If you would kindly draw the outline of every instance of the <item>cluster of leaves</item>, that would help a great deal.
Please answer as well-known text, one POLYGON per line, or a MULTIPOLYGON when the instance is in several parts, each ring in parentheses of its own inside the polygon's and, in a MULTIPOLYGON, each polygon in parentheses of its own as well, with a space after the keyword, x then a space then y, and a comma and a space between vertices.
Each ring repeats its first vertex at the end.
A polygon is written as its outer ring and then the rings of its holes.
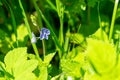
MULTIPOLYGON (((0 14, 0 24, 1 24, 8 28, 3 28, 3 26, 0 30, 0 55, 5 54, 5 58, 1 60, 0 65, 0 80, 42 80, 56 80, 58 79, 63 80, 67 79, 68 80, 70 79, 75 80, 79 79, 88 80, 119 80, 120 78, 119 74, 120 72, 120 57, 119 52, 120 40, 120 35, 117 34, 117 38, 113 38, 113 42, 109 42, 107 32, 108 34, 109 24, 109 16, 106 16, 104 12, 102 14, 102 9, 101 12, 101 24, 103 29, 99 29, 98 16, 96 11, 96 7, 97 3, 102 1, 106 4, 108 0, 103 1, 103 0, 65 0, 58 1, 60 4, 57 3, 55 7, 54 5, 54 1, 47 0, 42 2, 44 4, 39 4, 39 5, 41 9, 41 6, 45 15, 42 15, 44 22, 45 26, 46 26, 45 16, 46 17, 51 19, 48 19, 47 26, 49 26, 48 23, 54 24, 50 29, 48 33, 49 36, 51 32, 52 34, 53 40, 55 36, 54 36, 57 32, 59 28, 55 25, 57 22, 56 18, 61 21, 56 25, 61 27, 61 25, 66 26, 66 20, 67 22, 67 27, 68 28, 64 27, 65 30, 61 31, 59 31, 60 38, 59 39, 60 43, 56 44, 50 44, 52 43, 52 39, 48 38, 46 33, 42 32, 40 32, 45 34, 40 36, 49 40, 47 41, 48 45, 44 45, 47 47, 47 56, 45 53, 43 60, 42 60, 40 56, 40 61, 34 54, 30 54, 31 52, 29 46, 30 48, 30 40, 28 40, 28 31, 25 25, 20 25, 16 27, 17 39, 19 44, 18 48, 13 48, 16 47, 16 41, 15 32, 13 32, 13 27, 6 21, 4 23, 4 20, 10 20, 5 17, 3 8, 0 8, 2 11, 0 14), (65 51, 59 51, 57 45, 59 44, 66 49, 64 49, 63 50, 65 51), (51 14, 55 16, 51 16, 50 12, 54 12, 55 10, 58 14, 55 13, 51 14), (53 45, 57 47, 57 49, 54 47, 50 45, 53 45), (62 34, 66 34, 66 35, 61 37, 62 34), (48 53, 52 51, 54 51, 54 53, 48 53), (48 13, 44 12, 48 10, 48 13), (52 19, 56 19, 53 22, 52 19), (49 8, 45 6, 50 6, 49 8), (88 16, 86 18, 86 15, 90 15, 88 16), (60 56, 58 56, 59 54, 60 52, 60 56), (86 9, 87 7, 88 11, 86 9), (2 21, 3 18, 3 23, 2 21), (54 31, 51 30, 56 30, 54 31), (43 36, 45 35, 46 37, 43 36), (64 42, 61 41, 66 41, 64 42), (27 51, 28 48, 28 53, 27 51)), ((14 6, 13 11, 20 10, 19 6, 18 6, 14 3, 10 3, 15 1, 13 0, 10 1, 8 1, 10 5, 14 6)), ((36 23, 38 27, 37 21, 34 26, 34 21, 32 25, 31 23, 31 28, 36 29, 36 23)), ((119 24, 118 24, 114 26, 118 26, 114 31, 115 34, 116 29, 119 33, 119 24)), ((22 18, 18 13, 14 16, 17 16, 18 20, 22 18)), ((117 15, 116 19, 119 19, 119 9, 118 7, 117 15)), ((7 6, 3 4, 1 0, 0 1, 0 7, 4 5, 5 7, 7 6)), ((39 45, 39 41, 35 44, 39 45)), ((37 17, 39 15, 41 14, 37 14, 37 17)), ((35 18, 36 20, 39 18, 35 18)), ((40 50, 39 46, 38 49, 40 50)), ((36 33, 37 35, 37 30, 36 33)))
POLYGON ((22 47, 20 48, 16 48, 8 52, 4 59, 4 63, 2 62, 0 62, 0 80, 22 80, 20 79, 25 80, 37 80, 35 79, 39 80, 42 79, 46 80, 47 78, 47 66, 49 65, 52 58, 55 54, 56 53, 52 53, 50 54, 45 56, 45 58, 43 62, 38 62, 38 60, 34 57, 36 56, 32 54, 28 54, 27 52, 27 48, 26 47, 22 47), (40 69, 40 73, 39 71, 40 69), (39 76, 36 76, 37 75, 39 76))
POLYGON ((4 59, 4 63, 1 62, 0 66, 1 70, 0 69, 1 73, 1 77, 0 79, 3 80, 9 80, 7 79, 13 80, 11 79, 19 80, 23 79, 24 80, 29 80, 27 79, 32 80, 34 80, 36 78, 34 74, 32 72, 37 66, 38 65, 38 61, 34 59, 27 60, 27 48, 18 48, 13 50, 9 52, 8 52, 4 59))

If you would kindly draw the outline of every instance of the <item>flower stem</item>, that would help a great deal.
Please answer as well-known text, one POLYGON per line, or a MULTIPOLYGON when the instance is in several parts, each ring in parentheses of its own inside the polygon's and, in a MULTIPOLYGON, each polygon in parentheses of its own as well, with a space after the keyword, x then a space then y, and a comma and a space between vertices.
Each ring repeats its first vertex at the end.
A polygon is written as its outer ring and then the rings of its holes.
MULTIPOLYGON (((38 27, 42 28, 43 26, 42 22, 41 15, 39 11, 39 7, 37 5, 35 0, 32 0, 34 6, 37 12, 38 16, 38 23, 40 26, 38 27)), ((42 40, 43 53, 43 56, 45 60, 46 49, 45 46, 45 40, 42 40)))
POLYGON ((43 56, 45 61, 46 48, 45 47, 45 42, 46 41, 42 40, 43 52, 43 56))
MULTIPOLYGON (((24 21, 28 31, 30 39, 32 39, 32 34, 29 23, 27 19, 27 17, 25 13, 24 8, 23 8, 21 0, 19 0, 19 4, 22 11, 22 15, 24 16, 24 21)), ((33 48, 37 58, 40 62, 42 61, 40 57, 39 56, 38 50, 37 49, 36 44, 32 44, 33 48)))
POLYGON ((115 20, 116 14, 119 1, 120 0, 115 0, 114 8, 112 17, 110 29, 109 38, 109 40, 110 42, 112 37, 113 31, 115 20))
POLYGON ((48 28, 49 28, 54 41, 58 48, 63 52, 64 51, 60 44, 59 43, 59 42, 56 35, 53 30, 52 27, 46 18, 43 14, 41 10, 37 5, 35 1, 36 0, 31 0, 35 3, 33 3, 35 7, 39 17, 39 15, 40 15, 46 24, 48 28))

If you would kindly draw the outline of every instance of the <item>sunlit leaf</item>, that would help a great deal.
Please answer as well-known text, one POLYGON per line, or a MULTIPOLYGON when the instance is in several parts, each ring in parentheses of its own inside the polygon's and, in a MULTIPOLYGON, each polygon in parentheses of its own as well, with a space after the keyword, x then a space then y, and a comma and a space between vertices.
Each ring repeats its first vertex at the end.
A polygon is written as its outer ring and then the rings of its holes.
POLYGON ((44 60, 44 64, 45 63, 48 65, 52 59, 54 57, 55 53, 51 53, 47 55, 46 55, 44 60))
POLYGON ((33 80, 37 77, 31 72, 37 67, 38 63, 38 61, 34 59, 33 60, 31 59, 32 60, 27 60, 27 48, 16 48, 7 53, 7 55, 6 55, 4 60, 6 67, 6 71, 8 71, 11 75, 12 73, 15 78, 15 80, 22 80, 20 79, 25 80, 33 80))
MULTIPOLYGON (((0 62, 0 77, 2 77, 6 76, 13 79, 15 78, 5 70, 5 66, 4 63, 0 62)), ((1 80, 1 79, 0 78, 0 80, 1 80)))
POLYGON ((108 41, 108 35, 103 31, 105 30, 101 30, 100 28, 93 34, 92 35, 94 38, 106 41, 108 41))
MULTIPOLYGON (((23 46, 21 47, 25 46, 28 40, 28 32, 26 26, 22 24, 23 25, 19 25, 17 29, 17 35, 18 43, 19 45, 17 46, 23 46)), ((11 37, 14 42, 16 42, 16 39, 15 34, 12 34, 11 37)))
POLYGON ((84 38, 82 34, 75 33, 73 34, 68 34, 68 35, 70 38, 70 42, 77 44, 79 44, 83 42, 84 40, 84 38))
POLYGON ((39 75, 38 80, 47 80, 48 75, 47 68, 46 66, 41 66, 40 69, 40 77, 39 75))
POLYGON ((67 59, 65 60, 66 59, 62 59, 60 64, 61 64, 62 71, 65 73, 66 73, 67 77, 68 76, 80 77, 81 75, 80 71, 81 67, 81 65, 77 62, 67 59))
POLYGON ((17 48, 13 50, 8 52, 6 56, 5 57, 4 61, 6 65, 6 70, 10 72, 11 73, 12 72, 11 69, 16 66, 18 65, 22 65, 20 64, 27 60, 27 51, 26 53, 27 48, 17 48))
POLYGON ((113 45, 108 42, 103 42, 102 40, 98 40, 89 38, 87 40, 88 45, 87 50, 86 52, 90 63, 94 69, 97 73, 102 74, 108 73, 114 68, 116 61, 116 51, 113 45))
POLYGON ((28 36, 28 32, 27 29, 25 25, 20 25, 17 30, 18 37, 17 35, 19 42, 19 46, 25 46, 26 42, 27 43, 28 38, 27 34, 28 36))

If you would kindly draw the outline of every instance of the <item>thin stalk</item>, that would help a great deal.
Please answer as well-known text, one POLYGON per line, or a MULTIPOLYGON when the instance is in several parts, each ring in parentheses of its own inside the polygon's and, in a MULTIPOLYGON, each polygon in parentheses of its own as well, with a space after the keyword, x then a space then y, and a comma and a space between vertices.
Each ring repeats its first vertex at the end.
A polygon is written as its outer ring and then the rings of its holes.
MULTIPOLYGON (((19 0, 19 4, 22 11, 22 15, 24 16, 24 21, 27 28, 30 39, 32 39, 32 34, 29 23, 27 19, 27 17, 25 13, 24 8, 23 8, 21 0, 19 0)), ((40 62, 42 61, 40 57, 39 56, 38 50, 37 49, 36 44, 32 44, 33 48, 37 58, 40 62)))
MULTIPOLYGON (((39 7, 37 5, 35 0, 32 0, 33 3, 38 15, 38 22, 40 26, 38 27, 42 28, 43 26, 42 22, 41 15, 39 11, 39 7)), ((45 44, 45 40, 42 40, 43 53, 43 57, 45 60, 46 49, 45 44)))
POLYGON ((101 36, 102 40, 104 40, 102 27, 101 24, 101 20, 99 7, 100 2, 98 0, 98 14, 99 24, 101 32, 101 36))
POLYGON ((35 8, 35 11, 36 9, 38 16, 37 14, 38 18, 38 23, 40 28, 44 27, 43 26, 42 22, 41 15, 39 11, 39 8, 36 3, 36 0, 32 0, 33 4, 35 8))
POLYGON ((67 29, 69 30, 67 30, 65 39, 64 50, 66 53, 68 51, 69 39, 70 38, 66 35, 70 34, 70 28, 67 29))
POLYGON ((79 24, 77 32, 78 34, 81 28, 81 24, 79 24))
POLYGON ((63 18, 60 18, 60 29, 59 33, 60 45, 62 46, 64 41, 63 36, 63 18))
POLYGON ((16 46, 18 47, 19 46, 18 43, 17 30, 16 26, 17 28, 16 24, 15 17, 12 9, 6 0, 4 0, 6 5, 7 6, 8 6, 10 13, 12 21, 12 26, 13 26, 16 39, 16 46))
MULTIPOLYGON (((60 1, 61 0, 56 0, 57 12, 60 20, 60 24, 59 35, 59 41, 61 46, 63 46, 64 39, 63 34, 63 21, 64 13, 64 9, 60 1)), ((59 52, 59 57, 63 56, 62 55, 62 52, 60 50, 59 52)))
MULTIPOLYGON (((63 20, 64 19, 60 18, 60 25, 59 36, 59 40, 60 44, 59 42, 60 46, 63 46, 64 39, 63 38, 63 20)), ((58 51, 59 54, 60 59, 62 56, 62 51, 60 49, 59 52, 58 51)))
POLYGON ((50 0, 46 0, 49 5, 50 5, 53 10, 57 11, 56 7, 54 5, 50 0))
POLYGON ((45 47, 45 42, 46 41, 42 40, 43 52, 43 56, 45 61, 46 48, 45 47))
POLYGON ((114 8, 112 17, 110 29, 109 37, 109 41, 111 41, 113 32, 113 30, 115 22, 116 14, 119 1, 120 0, 115 0, 114 8))

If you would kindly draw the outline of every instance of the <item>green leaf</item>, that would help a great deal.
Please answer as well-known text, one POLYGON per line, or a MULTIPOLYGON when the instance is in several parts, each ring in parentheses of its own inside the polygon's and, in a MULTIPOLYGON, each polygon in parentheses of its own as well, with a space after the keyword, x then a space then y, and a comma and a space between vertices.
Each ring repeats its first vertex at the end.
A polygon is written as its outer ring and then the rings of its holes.
POLYGON ((82 43, 84 40, 84 38, 82 34, 75 33, 73 34, 68 34, 69 38, 70 36, 70 41, 73 43, 78 44, 82 43))
POLYGON ((119 76, 120 72, 120 53, 118 56, 118 60, 116 65, 112 71, 111 74, 108 74, 110 78, 111 75, 112 80, 120 80, 120 74, 119 76))
POLYGON ((16 48, 7 53, 7 55, 5 57, 4 61, 6 65, 6 71, 7 71, 15 77, 15 80, 22 80, 20 79, 25 80, 33 80, 37 77, 31 72, 37 67, 38 63, 38 61, 34 59, 28 60, 27 59, 27 48, 23 47, 24 48, 20 47, 22 48, 16 48))
MULTIPOLYGON (((29 76, 30 75, 33 77, 35 77, 34 73, 33 75, 32 72, 37 66, 38 62, 35 60, 27 60, 25 61, 18 66, 16 66, 16 68, 14 70, 14 76, 15 76, 17 80, 19 80, 24 76, 26 75, 26 80, 28 78, 28 80, 29 80, 29 77, 27 77, 26 73, 27 75, 29 72, 29 76)), ((32 80, 32 79, 31 78, 31 80, 32 80)))
POLYGON ((47 80, 48 75, 47 68, 46 66, 41 66, 40 69, 40 77, 39 75, 38 80, 47 80))
POLYGON ((12 70, 11 69, 17 66, 18 64, 18 66, 22 64, 21 63, 27 60, 27 48, 15 48, 15 49, 8 52, 4 59, 4 61, 6 65, 6 70, 10 72, 11 74, 12 72, 12 70))
POLYGON ((53 53, 51 53, 45 56, 44 63, 48 65, 49 65, 50 61, 51 61, 55 54, 55 52, 53 53))
POLYGON ((108 40, 108 36, 102 29, 102 32, 100 28, 91 36, 93 37, 101 40, 108 41, 110 40, 108 40))
POLYGON ((116 51, 113 45, 108 42, 103 42, 103 41, 90 38, 87 38, 88 48, 87 46, 87 51, 86 51, 88 59, 90 63, 93 68, 97 73, 102 74, 108 73, 112 70, 115 65, 116 61, 116 51))
MULTIPOLYGON (((2 77, 6 76, 10 78, 14 78, 13 79, 15 78, 10 74, 7 72, 6 72, 4 63, 0 62, 0 77, 2 77)), ((0 80, 1 80, 1 79, 0 78, 0 80)))
POLYGON ((60 64, 63 72, 64 74, 65 72, 67 76, 80 77, 81 77, 81 73, 79 72, 81 72, 80 68, 81 70, 81 66, 80 63, 79 63, 75 61, 73 61, 69 59, 62 59, 60 64))
MULTIPOLYGON (((21 47, 25 46, 28 40, 28 32, 26 26, 22 24, 23 25, 19 25, 17 29, 17 37, 19 44, 18 42, 19 46, 18 44, 19 47, 23 46, 21 47)), ((11 40, 12 39, 15 43, 16 41, 16 39, 15 34, 12 34, 11 40)))
POLYGON ((79 52, 74 58, 73 60, 80 63, 82 65, 86 64, 85 63, 85 56, 87 56, 83 53, 81 53, 79 52))
POLYGON ((28 40, 28 31, 25 25, 21 25, 19 26, 18 27, 17 31, 18 37, 17 35, 19 42, 19 46, 25 46, 28 40))
POLYGON ((9 38, 7 33, 0 29, 0 51, 3 53, 7 53, 11 48, 11 43, 10 38, 9 38))
POLYGON ((108 74, 106 77, 105 75, 101 76, 100 76, 96 74, 91 74, 88 72, 86 72, 84 78, 84 80, 117 80, 112 78, 109 76, 108 78, 108 74))

